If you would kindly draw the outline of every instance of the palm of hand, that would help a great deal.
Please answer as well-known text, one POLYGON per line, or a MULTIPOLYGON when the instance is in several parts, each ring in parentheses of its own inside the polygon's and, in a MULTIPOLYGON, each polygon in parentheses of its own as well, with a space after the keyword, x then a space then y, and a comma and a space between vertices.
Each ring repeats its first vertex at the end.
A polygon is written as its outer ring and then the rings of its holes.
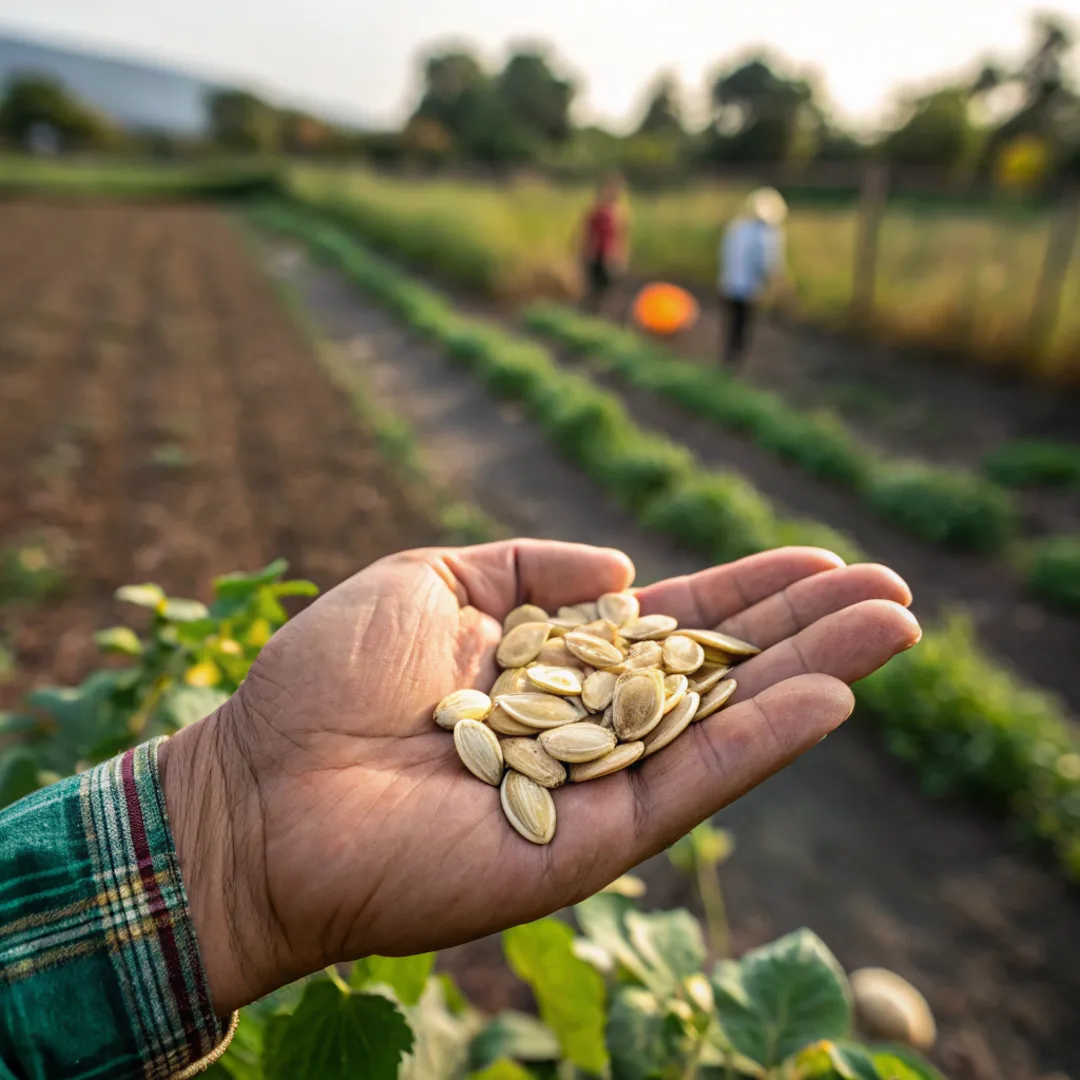
POLYGON ((493 656, 505 612, 526 599, 552 609, 629 585, 633 571, 625 557, 605 550, 527 541, 467 549, 413 552, 383 560, 333 590, 284 628, 265 649, 241 693, 245 754, 259 783, 267 898, 280 964, 292 975, 367 953, 400 954, 439 948, 539 916, 591 893, 680 835, 824 737, 850 712, 850 693, 842 683, 860 677, 918 638, 918 627, 902 607, 910 598, 902 581, 880 566, 841 567, 836 557, 808 549, 785 549, 641 590, 642 611, 667 611, 686 625, 721 625, 767 648, 741 669, 737 703, 635 769, 555 793, 560 828, 550 847, 535 847, 516 836, 500 813, 498 792, 466 773, 446 732, 433 727, 431 706, 454 688, 491 685, 496 673, 493 656))

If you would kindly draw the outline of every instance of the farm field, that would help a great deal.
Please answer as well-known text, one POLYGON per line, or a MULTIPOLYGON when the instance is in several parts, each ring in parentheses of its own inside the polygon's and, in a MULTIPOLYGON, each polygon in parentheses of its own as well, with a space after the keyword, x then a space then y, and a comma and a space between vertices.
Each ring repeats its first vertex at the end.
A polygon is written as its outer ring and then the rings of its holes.
POLYGON ((0 207, 0 242, 8 272, 0 287, 0 461, 0 547, 9 553, 45 551, 62 577, 55 595, 34 603, 16 600, 0 608, 6 647, 15 657, 15 674, 0 689, 2 705, 12 707, 27 687, 43 680, 74 684, 98 661, 91 634, 118 619, 112 591, 128 581, 156 580, 175 594, 204 597, 211 577, 236 568, 253 569, 280 555, 290 560, 292 572, 328 586, 385 553, 437 540, 438 528, 379 457, 373 438, 356 430, 347 400, 322 377, 307 346, 242 248, 237 231, 221 213, 203 209, 15 204, 0 207))
MULTIPOLYGON (((1004 927, 1032 926, 1026 944, 1040 952, 1033 968, 1046 975, 1056 962, 1038 945, 1055 919, 1042 907, 1012 906, 1035 892, 1032 869, 988 848, 978 820, 950 804, 931 804, 898 772, 867 729, 853 723, 754 795, 736 804, 719 819, 734 832, 740 849, 722 873, 732 918, 736 952, 799 923, 816 926, 846 964, 883 949, 930 994, 934 1008, 959 1009, 942 1041, 939 1060, 953 1078, 1043 1075, 1029 1056, 1040 1040, 1022 1016, 1034 999, 1049 1005, 1060 990, 1043 995, 1022 973, 1024 944, 1004 927), (1006 1037, 1001 1023, 985 1024, 982 1014, 993 998, 1009 1017, 1006 1037), (997 994, 1007 983, 1009 1002, 997 994), (917 878, 902 869, 919 866, 917 878)), ((512 402, 494 403, 472 375, 454 366, 354 293, 334 274, 297 258, 296 247, 269 241, 267 259, 273 265, 287 251, 290 276, 326 335, 346 348, 380 400, 412 423, 441 479, 520 533, 620 544, 634 559, 643 580, 697 568, 695 557, 638 528, 630 514, 594 497, 592 486, 577 470, 553 455, 540 427, 512 402)), ((460 976, 464 990, 479 1000, 497 1000, 514 985, 495 963, 465 966, 460 976)), ((687 902, 662 857, 643 867, 650 903, 687 902)), ((1071 892, 1064 891, 1063 928, 1073 923, 1071 892)), ((497 954, 496 942, 468 947, 489 959, 497 954)), ((1077 1071, 1069 1050, 1063 1059, 1051 1054, 1057 1068, 1077 1071)), ((1061 1048, 1072 1041, 1062 1028, 1061 1048)))
MULTIPOLYGON (((1080 324, 1074 299, 1080 289, 1080 269, 1073 265, 1064 284, 1061 314, 1046 343, 1030 343, 1030 314, 1053 221, 1052 215, 1003 208, 962 213, 897 207, 886 212, 881 231, 873 329, 890 341, 966 351, 989 366, 1017 364, 1034 377, 1075 380, 1080 362, 1080 324)), ((504 185, 382 177, 367 172, 293 167, 289 184, 303 197, 349 210, 368 226, 374 239, 400 245, 399 253, 497 296, 566 295, 577 287, 570 237, 591 192, 533 181, 504 185)), ((738 209, 742 188, 716 185, 656 194, 635 193, 630 203, 633 220, 632 271, 646 278, 666 278, 706 290, 714 287, 718 234, 738 209)), ((844 323, 851 298, 857 223, 854 207, 832 208, 795 204, 787 225, 789 266, 796 292, 790 307, 808 321, 830 326, 844 323)))
MULTIPOLYGON (((516 401, 493 399, 472 370, 456 365, 291 243, 269 235, 251 244, 242 227, 216 208, 0 203, 0 322, 0 551, 27 571, 22 595, 0 597, 0 633, 16 665, 0 691, 0 707, 12 705, 34 684, 77 681, 98 662, 92 632, 118 620, 112 590, 128 581, 157 580, 170 592, 204 597, 211 576, 287 557, 293 574, 327 586, 389 551, 438 541, 444 534, 427 492, 402 480, 373 431, 360 426, 340 380, 330 380, 270 280, 282 282, 383 413, 406 420, 439 482, 513 532, 619 545, 635 559, 641 581, 695 570, 707 560, 660 533, 643 529, 631 509, 601 496, 596 483, 554 451, 546 432, 516 401)), ((959 800, 931 801, 886 751, 864 715, 720 818, 734 832, 738 851, 722 871, 736 954, 804 924, 818 931, 846 967, 881 963, 910 977, 930 999, 942 1031, 934 1059, 952 1080, 1035 1080, 1080 1075, 1072 1002, 1080 999, 1080 916, 1074 892, 1039 854, 1016 846, 999 823, 959 800)), ((1076 672, 1063 658, 1075 644, 1075 624, 1036 612, 996 583, 994 566, 978 560, 903 565, 911 550, 882 528, 865 545, 912 577, 920 615, 986 596, 975 620, 1001 655, 1028 678, 1080 701, 1076 672)), ((840 504, 824 502, 796 478, 761 470, 755 458, 666 414, 653 400, 626 395, 634 416, 692 446, 706 462, 734 462, 782 505, 848 529, 840 504)), ((489 1009, 532 1004, 486 941, 451 952, 441 960, 473 1001, 489 1009)), ((661 856, 642 867, 648 906, 697 904, 689 885, 661 856)))

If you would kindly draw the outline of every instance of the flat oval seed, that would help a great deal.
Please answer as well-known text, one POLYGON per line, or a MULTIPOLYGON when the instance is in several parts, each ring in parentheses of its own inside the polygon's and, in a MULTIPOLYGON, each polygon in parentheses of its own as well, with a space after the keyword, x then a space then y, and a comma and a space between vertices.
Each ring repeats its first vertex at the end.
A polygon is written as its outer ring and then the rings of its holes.
POLYGON ((548 613, 536 605, 524 604, 513 609, 504 619, 503 630, 504 635, 517 626, 527 622, 545 622, 548 618, 548 613))
POLYGON ((471 773, 484 782, 493 786, 498 786, 502 776, 504 765, 503 755, 499 740, 493 731, 483 723, 475 720, 463 719, 453 729, 454 742, 459 756, 471 773))
POLYGON ((658 725, 663 715, 664 695, 663 674, 655 669, 624 673, 617 681, 613 697, 614 729, 619 738, 624 741, 634 741, 642 738, 658 725))
POLYGON ((527 692, 531 686, 526 669, 522 668, 509 668, 501 672, 493 685, 489 695, 493 700, 502 694, 527 692))
POLYGON ((732 656, 749 657, 759 654, 761 650, 757 647, 740 639, 716 630, 682 629, 680 633, 701 644, 704 648, 716 650, 732 656))
POLYGON ((542 647, 536 658, 536 662, 541 664, 559 667, 581 667, 581 661, 569 651, 561 637, 549 637, 542 647))
POLYGON ((526 725, 515 719, 503 710, 500 705, 495 704, 487 719, 487 724, 493 731, 505 736, 517 736, 535 738, 537 729, 526 725))
POLYGON ((605 619, 597 619, 580 627, 581 632, 591 634, 613 644, 617 647, 623 647, 619 636, 618 629, 615 624, 605 619))
POLYGON ((614 711, 613 706, 609 705, 605 709, 599 722, 601 726, 606 729, 614 731, 614 711))
POLYGON ((648 756, 671 743, 691 724, 699 707, 700 701, 699 695, 693 692, 688 692, 674 709, 666 714, 659 725, 646 737, 644 756, 648 756))
POLYGON ((599 637, 576 630, 566 635, 563 640, 572 653, 585 663, 597 668, 604 668, 621 662, 624 658, 623 650, 599 637))
POLYGON ((669 673, 688 675, 696 671, 705 661, 704 651, 701 645, 684 635, 675 633, 664 639, 662 653, 664 666, 669 673))
POLYGON ((615 734, 595 723, 584 721, 542 732, 538 741, 550 755, 558 760, 570 763, 589 762, 610 753, 616 745, 615 734))
POLYGON ((522 667, 535 660, 551 631, 550 623, 537 621, 523 623, 515 627, 504 636, 496 652, 496 660, 502 668, 522 667))
POLYGON ((636 596, 630 592, 606 593, 598 599, 597 604, 599 616, 612 622, 617 626, 636 620, 640 614, 640 605, 636 596))
POLYGON ((579 670, 575 668, 560 667, 537 664, 526 669, 529 681, 542 691, 563 696, 579 695, 582 691, 582 683, 579 670))
POLYGON ((556 613, 556 617, 569 621, 574 621, 579 625, 592 621, 589 617, 588 613, 582 605, 567 605, 559 608, 556 613))
POLYGON ((641 617, 620 627, 620 632, 623 637, 629 640, 656 640, 664 638, 674 631, 678 626, 677 620, 670 616, 657 614, 641 617))
POLYGON ((565 766, 550 755, 536 738, 522 738, 502 739, 501 748, 506 766, 526 776, 541 786, 549 789, 559 787, 566 781, 567 773, 565 766))
POLYGON ((514 719, 537 731, 581 720, 586 710, 576 707, 573 699, 537 692, 528 692, 519 694, 501 695, 496 704, 514 719))
POLYGON ((694 673, 694 677, 689 680, 692 689, 702 695, 706 693, 719 683, 731 669, 731 665, 727 664, 714 665, 706 663, 694 673))
POLYGON ((625 768, 641 758, 645 749, 644 743, 639 741, 619 743, 609 754, 590 762, 571 765, 569 772, 571 781, 581 782, 605 776, 625 768))
POLYGON ((737 688, 736 680, 732 679, 726 679, 721 682, 712 690, 702 698, 698 711, 693 718, 695 722, 705 719, 719 710, 728 700, 737 688))
POLYGON ((452 731, 461 719, 484 720, 492 710, 492 701, 488 694, 472 689, 464 689, 453 692, 442 699, 434 710, 433 718, 439 726, 452 731))
POLYGON ((659 667, 662 663, 662 646, 657 640, 631 643, 625 660, 620 664, 610 666, 607 670, 620 674, 629 671, 659 667))
POLYGON ((586 708, 593 712, 601 712, 611 704, 618 675, 611 672, 600 670, 595 672, 584 680, 582 691, 582 701, 586 708))
POLYGON ((689 689, 689 682, 686 676, 679 674, 665 676, 664 685, 665 698, 663 710, 665 715, 669 713, 683 700, 689 689))
POLYGON ((548 844, 555 833, 556 819, 554 802, 549 791, 521 773, 511 770, 505 774, 500 789, 500 799, 503 811, 511 825, 523 838, 535 844, 548 844))

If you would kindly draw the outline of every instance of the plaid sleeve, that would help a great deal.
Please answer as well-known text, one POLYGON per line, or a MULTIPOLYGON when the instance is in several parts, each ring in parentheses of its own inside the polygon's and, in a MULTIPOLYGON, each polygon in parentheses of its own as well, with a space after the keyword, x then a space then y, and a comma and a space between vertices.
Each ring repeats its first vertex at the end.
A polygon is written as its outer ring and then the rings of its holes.
POLYGON ((84 773, 38 791, 0 813, 0 1074, 36 1080, 130 1078, 157 1080, 197 1072, 222 1053, 234 1026, 214 1016, 180 874, 159 777, 156 739, 84 773))

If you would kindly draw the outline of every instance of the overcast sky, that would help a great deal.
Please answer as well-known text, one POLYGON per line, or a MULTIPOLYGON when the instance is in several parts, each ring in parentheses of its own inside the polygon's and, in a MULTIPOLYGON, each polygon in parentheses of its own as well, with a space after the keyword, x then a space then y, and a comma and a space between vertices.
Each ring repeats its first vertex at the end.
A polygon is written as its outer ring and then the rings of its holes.
MULTIPOLYGON (((124 52, 212 75, 245 80, 385 122, 401 118, 413 89, 413 62, 419 48, 454 37, 474 42, 492 61, 502 56, 508 43, 525 39, 548 41, 585 85, 579 116, 626 124, 639 106, 643 86, 659 69, 673 69, 688 88, 697 92, 716 61, 761 44, 822 72, 829 98, 849 121, 874 122, 898 86, 917 83, 963 66, 983 51, 1014 54, 1027 42, 1030 4, 1014 0, 703 0, 351 0, 189 0, 153 3, 137 0, 0 0, 0 26, 106 50, 124 52)), ((1080 0, 1064 0, 1051 8, 1080 22, 1080 0)))

